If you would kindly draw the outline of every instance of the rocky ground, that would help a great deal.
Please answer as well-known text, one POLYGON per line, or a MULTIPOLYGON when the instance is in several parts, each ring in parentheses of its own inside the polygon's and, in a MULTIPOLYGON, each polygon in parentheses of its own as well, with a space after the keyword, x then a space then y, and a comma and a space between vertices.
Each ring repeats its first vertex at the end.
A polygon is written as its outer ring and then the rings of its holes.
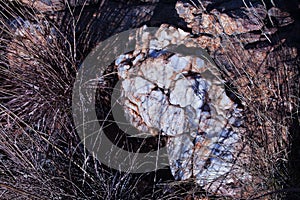
MULTIPOLYGON (((0 71, 0 198, 7 199, 140 199, 194 199, 212 198, 253 199, 257 198, 276 199, 300 199, 299 146, 299 65, 300 29, 299 2, 270 1, 158 0, 73 1, 45 0, 38 1, 16 0, 0 2, 0 71), (170 168, 142 174, 134 174, 111 169, 93 156, 81 143, 72 114, 72 95, 75 80, 82 63, 98 43, 116 34, 137 27, 137 36, 142 37, 143 43, 137 43, 134 51, 121 53, 106 69, 104 78, 89 81, 89 87, 97 90, 95 98, 85 94, 79 94, 87 101, 94 98, 98 120, 105 128, 105 133, 114 144, 127 150, 148 152, 166 147, 170 168), (151 134, 151 138, 132 138, 118 127, 111 110, 112 96, 116 82, 120 82, 120 107, 128 123, 137 130, 151 134), (166 47, 181 43, 185 47, 182 54, 166 51, 166 47), (191 50, 203 48, 208 53, 189 57, 191 50), (147 34, 147 26, 161 27, 154 35, 147 34), (144 35, 139 35, 139 30, 143 31, 144 35)), ((120 43, 120 39, 116 37, 114 43, 120 43)), ((86 112, 83 107, 78 105, 82 112, 86 112)), ((112 52, 108 45, 106 52, 112 52)))

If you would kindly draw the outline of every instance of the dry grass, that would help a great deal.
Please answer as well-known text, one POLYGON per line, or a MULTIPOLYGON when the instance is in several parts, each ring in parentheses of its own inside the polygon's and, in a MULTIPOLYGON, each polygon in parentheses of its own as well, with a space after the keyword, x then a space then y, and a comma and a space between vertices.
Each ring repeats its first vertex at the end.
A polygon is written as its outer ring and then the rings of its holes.
MULTIPOLYGON (((137 199, 195 199, 206 196, 215 199, 193 183, 172 181, 169 170, 137 175, 115 171, 103 166, 90 155, 80 143, 80 139, 76 133, 72 118, 71 105, 72 87, 80 61, 76 44, 75 29, 71 29, 67 31, 69 35, 62 33, 55 23, 34 9, 14 1, 2 1, 0 5, 0 83, 0 198, 7 199, 137 199), (15 28, 10 25, 11 21, 20 17, 28 20, 33 24, 39 24, 42 31, 32 38, 28 32, 24 37, 14 35, 15 28)), ((266 79, 253 71, 250 52, 244 49, 238 48, 232 42, 232 38, 228 38, 228 45, 224 47, 226 55, 235 68, 230 76, 223 77, 237 88, 237 95, 246 103, 247 133, 244 137, 245 142, 250 148, 251 163, 249 163, 249 170, 258 177, 261 184, 257 186, 257 194, 253 194, 252 198, 262 196, 262 198, 282 199, 292 193, 294 198, 299 198, 299 172, 295 165, 300 162, 292 159, 298 159, 297 152, 299 142, 299 68, 299 59, 292 59, 288 56, 294 53, 284 45, 278 44, 277 50, 268 54, 262 64, 272 67, 276 66, 281 69, 270 73, 271 77, 266 79), (239 63, 229 58, 236 57, 239 63)))
MULTIPOLYGON (((27 199, 132 199, 142 198, 142 194, 152 194, 154 174, 140 174, 134 175, 113 170, 103 166, 90 155, 80 143, 80 139, 76 133, 72 118, 72 89, 78 67, 76 43, 74 30, 70 29, 64 33, 49 19, 31 7, 25 6, 17 1, 13 2, 0 2, 1 43, 0 78, 1 83, 0 90, 0 170, 0 198, 27 199), (32 24, 40 25, 38 27, 26 28, 25 19, 32 24), (15 19, 19 19, 15 28, 11 23, 15 19), (24 30, 19 36, 14 31, 24 30)), ((72 12, 71 7, 64 12, 72 12)))
MULTIPOLYGON (((249 149, 248 155, 251 161, 247 167, 257 179, 253 184, 253 188, 257 188, 253 197, 263 197, 269 199, 296 199, 300 198, 299 193, 299 169, 295 166, 299 164, 299 154, 295 153, 299 150, 299 97, 300 93, 299 84, 299 43, 295 37, 288 36, 293 35, 293 31, 297 32, 297 28, 292 28, 288 26, 284 28, 277 26, 270 17, 268 20, 258 19, 259 23, 264 22, 264 27, 278 29, 278 32, 274 34, 264 34, 264 38, 265 42, 256 42, 248 44, 243 41, 237 35, 222 35, 222 40, 227 42, 221 43, 221 56, 216 56, 216 60, 224 77, 235 89, 233 92, 241 101, 245 103, 246 127, 246 133, 243 140, 249 149)), ((284 11, 290 12, 293 18, 297 19, 297 15, 293 14, 296 10, 290 6, 297 3, 291 1, 289 5, 284 6, 275 1, 262 1, 265 8, 267 10, 274 6, 279 6, 284 11)), ((243 6, 251 11, 253 16, 259 16, 255 12, 255 2, 243 1, 243 6)), ((203 1, 191 0, 189 2, 195 7, 207 13, 203 1)), ((299 20, 294 20, 294 27, 299 26, 299 20)), ((264 33, 265 29, 261 29, 260 32, 264 33)), ((253 31, 251 36, 256 37, 253 31)), ((223 9, 226 9, 226 4, 223 9)))

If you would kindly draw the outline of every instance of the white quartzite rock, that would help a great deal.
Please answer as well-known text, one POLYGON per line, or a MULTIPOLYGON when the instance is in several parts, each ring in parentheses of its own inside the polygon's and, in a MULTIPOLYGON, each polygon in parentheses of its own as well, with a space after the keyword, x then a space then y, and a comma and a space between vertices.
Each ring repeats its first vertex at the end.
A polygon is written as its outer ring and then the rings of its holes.
POLYGON ((156 33, 157 39, 147 32, 140 36, 144 42, 137 45, 137 50, 131 55, 121 55, 116 61, 119 77, 122 82, 121 87, 121 99, 128 121, 139 130, 154 135, 160 134, 169 136, 167 147, 171 171, 176 180, 185 180, 193 177, 197 183, 209 191, 229 195, 235 195, 236 191, 227 189, 224 185, 235 181, 226 174, 230 173, 241 174, 240 179, 251 179, 250 175, 234 165, 239 149, 236 148, 241 141, 238 133, 234 131, 242 124, 242 111, 226 94, 221 80, 213 74, 216 73, 208 59, 192 56, 168 53, 162 49, 168 44, 177 43, 185 44, 189 39, 187 34, 180 30, 163 26, 156 33), (132 61, 131 65, 128 64, 128 58, 132 61), (146 44, 150 45, 150 49, 146 48, 146 44))

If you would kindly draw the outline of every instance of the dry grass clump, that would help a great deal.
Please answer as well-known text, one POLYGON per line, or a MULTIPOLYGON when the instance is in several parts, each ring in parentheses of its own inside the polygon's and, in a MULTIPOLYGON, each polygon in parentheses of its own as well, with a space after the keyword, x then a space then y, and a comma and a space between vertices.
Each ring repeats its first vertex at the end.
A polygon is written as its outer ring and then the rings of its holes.
MULTIPOLYGON (((44 14, 33 8, 18 1, 11 1, 5 0, 0 3, 0 123, 0 198, 7 199, 137 199, 176 199, 195 199, 206 196, 213 199, 224 197, 214 197, 207 194, 202 189, 190 182, 176 182, 171 179, 169 169, 146 174, 137 174, 123 173, 109 169, 93 158, 80 143, 80 139, 76 133, 72 118, 72 89, 78 67, 82 58, 78 59, 80 50, 76 49, 76 32, 71 30, 67 33, 62 33, 60 28, 44 14)), ((299 198, 299 171, 296 166, 299 162, 299 93, 299 57, 295 53, 295 48, 289 48, 289 44, 279 42, 277 46, 270 51, 266 48, 253 45, 253 49, 261 49, 264 59, 259 63, 253 63, 251 59, 256 53, 249 48, 241 48, 235 37, 228 37, 227 45, 223 47, 223 56, 227 63, 232 63, 233 68, 228 74, 228 68, 221 69, 225 79, 237 88, 231 92, 247 103, 245 107, 247 131, 244 137, 245 144, 249 147, 251 161, 247 167, 258 178, 257 193, 251 194, 251 198, 262 196, 267 198, 278 199, 286 197, 299 198)), ((68 8, 65 12, 71 12, 68 8)))
MULTIPOLYGON (((163 195, 162 189, 155 188, 154 181, 160 182, 155 173, 141 174, 133 174, 117 171, 104 166, 87 152, 81 143, 74 126, 72 117, 72 88, 81 58, 77 59, 77 52, 81 53, 77 48, 75 33, 70 27, 66 33, 61 33, 61 28, 56 26, 56 23, 47 17, 47 13, 41 13, 33 7, 18 1, 2 1, 0 5, 0 21, 1 27, 0 44, 0 79, 1 83, 0 92, 0 198, 7 199, 129 199, 137 199, 143 196, 150 199, 154 190, 157 196, 163 195)), ((71 8, 64 11, 72 13, 71 8)), ((52 13, 48 14, 52 17, 52 13)))
POLYGON ((0 91, 0 175, 0 198, 9 199, 88 199, 92 198, 107 199, 124 198, 137 195, 133 183, 139 181, 139 176, 134 177, 129 174, 123 174, 104 168, 85 151, 75 131, 72 119, 71 106, 72 88, 78 66, 76 62, 74 46, 64 34, 48 19, 27 5, 21 4, 17 1, 13 2, 5 1, 0 3, 1 42, 0 77, 1 82, 0 91))
POLYGON ((272 42, 263 47, 258 44, 250 48, 245 48, 236 43, 237 39, 230 39, 229 45, 225 47, 228 57, 228 61, 234 64, 234 68, 226 79, 235 86, 238 92, 237 94, 246 104, 245 108, 246 124, 246 133, 244 136, 245 143, 249 148, 250 163, 247 167, 257 179, 254 183, 257 189, 252 197, 261 197, 273 199, 299 198, 299 176, 297 168, 290 163, 299 164, 299 155, 291 154, 298 148, 299 128, 299 68, 299 57, 296 49, 291 42, 281 43, 277 37, 283 37, 279 34, 272 37, 272 42), (291 177, 296 176, 298 180, 292 180, 291 177), (254 56, 263 56, 262 60, 254 56))
POLYGON ((296 1, 290 1, 289 4, 284 4, 279 1, 263 1, 259 2, 241 1, 215 2, 210 0, 204 1, 191 0, 193 1, 178 1, 177 6, 178 12, 185 20, 194 33, 199 33, 199 38, 211 37, 215 39, 208 44, 202 44, 203 48, 207 49, 217 64, 224 78, 228 83, 228 90, 232 92, 236 98, 243 102, 245 106, 245 131, 244 135, 245 153, 250 159, 250 163, 245 163, 245 167, 252 173, 255 178, 251 184, 252 190, 246 197, 253 198, 261 196, 272 199, 293 198, 299 198, 299 171, 295 165, 299 165, 299 140, 299 46, 299 37, 295 36, 299 31, 299 18, 296 1))

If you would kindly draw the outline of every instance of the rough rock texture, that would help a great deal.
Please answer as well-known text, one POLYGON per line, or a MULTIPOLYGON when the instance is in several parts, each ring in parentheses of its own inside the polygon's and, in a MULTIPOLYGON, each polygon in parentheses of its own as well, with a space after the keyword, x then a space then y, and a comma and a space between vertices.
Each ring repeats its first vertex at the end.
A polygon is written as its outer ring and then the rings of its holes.
POLYGON ((141 36, 143 43, 137 45, 137 49, 131 54, 122 55, 117 58, 115 63, 118 69, 118 75, 122 81, 121 86, 122 93, 120 101, 124 108, 127 119, 134 126, 143 133, 155 135, 160 134, 169 136, 167 146, 172 174, 178 180, 186 180, 192 178, 209 192, 236 197, 244 190, 240 188, 235 189, 232 187, 243 181, 251 181, 251 175, 243 168, 235 164, 237 158, 242 160, 236 163, 248 163, 246 157, 239 157, 238 154, 244 154, 240 135, 244 133, 239 127, 243 121, 242 110, 226 94, 221 80, 216 77, 205 76, 205 71, 214 71, 213 64, 203 58, 192 56, 185 56, 168 53, 164 48, 171 44, 186 44, 197 46, 197 41, 181 30, 164 25, 155 33, 155 37, 147 32, 147 28, 142 28, 143 32, 141 36))
MULTIPOLYGON (((132 123, 136 125, 140 124, 145 126, 138 129, 147 131, 147 127, 151 127, 160 131, 164 134, 172 136, 173 135, 181 134, 184 132, 192 132, 198 130, 198 122, 200 115, 199 111, 204 104, 205 94, 207 90, 207 84, 199 75, 189 76, 186 74, 190 72, 191 63, 196 61, 197 58, 193 59, 192 58, 173 56, 166 60, 165 60, 162 55, 158 58, 150 58, 144 61, 137 69, 133 67, 125 72, 127 76, 124 76, 124 68, 122 65, 120 74, 124 80, 122 86, 125 97, 128 97, 126 102, 125 102, 128 107, 137 109, 130 112, 131 113, 139 113, 143 120, 137 123, 138 117, 131 118, 132 123), (188 119, 185 119, 185 115, 189 115, 188 119), (183 59, 183 63, 179 61, 183 59)), ((202 66, 197 67, 203 67, 204 63, 202 60, 202 66)))
MULTIPOLYGON (((202 43, 201 47, 209 51, 211 55, 227 76, 234 77, 236 86, 243 86, 249 83, 251 88, 240 87, 242 93, 254 92, 253 87, 258 90, 267 91, 268 99, 265 95, 266 92, 257 92, 257 99, 254 101, 261 101, 266 105, 271 105, 272 94, 276 87, 276 83, 272 81, 276 75, 283 76, 282 72, 287 70, 295 75, 295 70, 292 65, 296 64, 291 60, 297 61, 298 55, 297 42, 291 43, 294 38, 282 38, 286 35, 281 27, 287 27, 294 31, 293 26, 294 20, 290 14, 281 9, 274 7, 277 5, 263 5, 257 1, 252 4, 248 3, 226 2, 222 2, 218 4, 213 1, 201 1, 202 3, 196 7, 191 3, 183 3, 183 1, 178 1, 176 8, 179 15, 184 18, 195 34, 199 34, 199 44, 203 37, 205 42, 208 37, 210 42, 202 43), (289 68, 284 70, 284 66, 289 68), (264 22, 269 20, 269 23, 264 22)), ((292 104, 297 104, 295 99, 288 99, 292 97, 283 97, 282 101, 287 105, 286 110, 292 109, 292 104)), ((289 85, 293 85, 297 82, 290 81, 289 85)), ((250 98, 249 96, 244 98, 250 98)))
MULTIPOLYGON (((1 117, 0 182, 1 198, 8 199, 20 198, 25 199, 88 199, 138 199, 144 197, 144 193, 134 194, 135 188, 128 189, 128 177, 112 176, 101 177, 103 170, 81 152, 74 157, 78 142, 70 115, 70 91, 75 69, 96 44, 113 34, 148 23, 157 26, 164 22, 194 33, 193 37, 199 47, 206 49, 217 64, 224 79, 233 85, 228 96, 238 101, 242 100, 245 104, 244 112, 246 132, 237 135, 250 149, 237 144, 235 149, 243 149, 238 156, 237 166, 243 166, 255 174, 252 182, 240 180, 240 176, 225 179, 228 184, 221 193, 235 193, 226 187, 232 185, 235 190, 249 184, 250 192, 240 195, 246 198, 254 198, 266 193, 266 199, 276 199, 277 195, 291 194, 289 199, 299 199, 295 189, 299 187, 299 68, 300 35, 299 30, 299 4, 296 0, 232 1, 197 0, 185 1, 178 1, 177 8, 179 14, 189 25, 190 29, 186 27, 182 20, 178 19, 172 1, 160 1, 159 6, 134 0, 102 1, 92 6, 71 7, 56 11, 48 7, 39 7, 40 2, 49 5, 55 1, 50 0, 32 1, 20 1, 2 0, 0 4, 0 17, 1 21, 0 36, 1 71, 0 75, 1 87, 1 117), (19 41, 7 24, 21 15, 32 24, 48 19, 51 25, 57 27, 57 33, 63 34, 61 46, 48 46, 47 51, 32 51, 35 43, 26 41, 20 51, 9 43, 19 41), (14 62, 24 66, 25 57, 12 57, 9 65, 7 59, 7 46, 18 54, 22 54, 24 45, 31 48, 26 52, 52 73, 39 70, 23 70, 21 74, 9 73, 2 68, 9 68, 14 62), (288 150, 284 148, 292 142, 291 156, 289 160, 289 168, 286 167, 288 150), (31 129, 25 129, 21 120, 25 120, 31 129), (72 70, 63 65, 73 66, 72 70), (59 59, 52 59, 59 54, 59 59), (270 187, 278 183, 278 187, 270 187), (282 189, 284 184, 288 190, 282 189), (10 2, 22 2, 17 4, 10 2), (11 82, 14 79, 20 80, 11 82)), ((197 139, 191 143, 191 136, 181 133, 185 146, 176 145, 172 152, 188 152, 173 156, 179 159, 191 156, 192 148, 199 144, 198 140, 202 141, 203 135, 192 136, 197 139)), ((158 194, 157 199, 180 197, 191 194, 188 198, 200 199, 194 189, 182 191, 181 184, 178 190, 172 188, 162 192, 158 194)), ((208 159, 212 164, 198 162, 201 169, 199 181, 208 174, 221 175, 214 169, 218 161, 208 159), (208 169, 201 168, 209 165, 208 169)), ((138 186, 143 191, 149 186, 148 198, 153 200, 153 177, 142 182, 134 182, 133 186, 138 186)), ((229 149, 235 141, 236 129, 229 133, 231 140, 226 141, 221 134, 218 141, 225 143, 229 149)), ((184 179, 192 176, 193 170, 186 170, 182 168, 180 176, 184 179)), ((184 159, 181 165, 193 168, 192 163, 184 159)), ((34 38, 38 45, 48 40, 34 38)), ((170 137, 169 147, 172 141, 175 137, 170 137)), ((211 191, 215 190, 216 185, 212 185, 211 191)), ((238 127, 242 122, 236 121, 238 127)), ((223 159, 231 159, 230 155, 223 159)), ((236 119, 229 117, 228 121, 236 119)), ((238 112, 232 116, 239 116, 238 112)))
POLYGON ((261 180, 268 183, 256 187, 257 195, 262 191, 276 190, 271 183, 265 180, 276 179, 279 165, 287 166, 287 162, 282 162, 287 156, 288 138, 296 136, 293 126, 299 122, 297 113, 299 109, 299 68, 299 14, 299 1, 220 1, 204 0, 202 1, 178 1, 176 5, 177 12, 187 23, 193 33, 197 35, 202 48, 206 49, 219 67, 225 79, 236 89, 232 92, 245 103, 246 128, 248 133, 245 137, 245 142, 251 146, 252 155, 248 166, 250 170, 261 172, 261 180), (210 41, 202 44, 201 40, 206 41, 210 41), (257 157, 252 154, 262 156, 257 157))

